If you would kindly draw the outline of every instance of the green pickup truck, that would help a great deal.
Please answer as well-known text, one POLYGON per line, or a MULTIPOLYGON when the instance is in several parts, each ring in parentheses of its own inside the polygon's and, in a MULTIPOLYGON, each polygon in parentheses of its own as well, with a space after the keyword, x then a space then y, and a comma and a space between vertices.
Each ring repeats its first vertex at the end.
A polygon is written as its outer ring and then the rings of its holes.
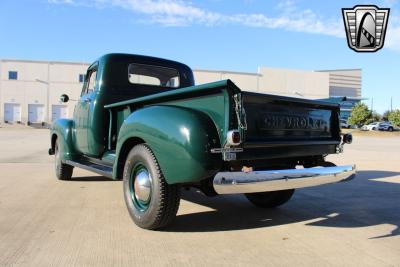
MULTIPOLYGON (((157 229, 167 226, 175 218, 180 202, 180 188, 196 187, 209 197, 221 194, 245 194, 249 201, 259 207, 272 208, 289 201, 295 189, 348 180, 355 176, 354 165, 338 166, 325 160, 325 155, 343 152, 343 144, 352 142, 352 135, 342 135, 340 131, 339 106, 323 101, 301 99, 242 91, 231 80, 226 80, 195 86, 192 70, 184 64, 159 58, 125 54, 108 54, 101 57, 89 67, 80 97, 77 101, 72 119, 60 119, 54 122, 51 128, 51 146, 48 153, 55 156, 55 172, 59 180, 71 180, 74 167, 82 168, 113 179, 122 179, 124 197, 129 212, 135 224, 146 229, 157 229)), ((60 101, 67 102, 70 98, 63 94, 60 101)))

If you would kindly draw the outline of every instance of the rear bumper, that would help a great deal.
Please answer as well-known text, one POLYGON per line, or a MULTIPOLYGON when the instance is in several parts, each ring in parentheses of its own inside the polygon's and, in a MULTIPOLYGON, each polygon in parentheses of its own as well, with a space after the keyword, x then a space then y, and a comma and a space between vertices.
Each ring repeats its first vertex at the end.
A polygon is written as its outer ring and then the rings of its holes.
POLYGON ((213 184, 215 191, 220 194, 250 193, 282 190, 309 187, 332 183, 349 180, 355 177, 356 171, 355 165, 346 165, 344 166, 310 168, 298 169, 276 170, 263 171, 241 172, 220 172, 214 177, 213 184))

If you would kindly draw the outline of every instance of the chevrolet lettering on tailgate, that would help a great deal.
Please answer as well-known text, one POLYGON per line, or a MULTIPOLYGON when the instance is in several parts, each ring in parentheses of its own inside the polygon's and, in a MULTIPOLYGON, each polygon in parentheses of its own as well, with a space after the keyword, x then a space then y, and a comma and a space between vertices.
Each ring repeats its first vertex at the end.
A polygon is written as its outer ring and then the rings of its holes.
POLYGON ((328 127, 328 122, 322 119, 314 117, 310 117, 294 115, 290 114, 279 114, 267 113, 263 114, 261 128, 264 129, 271 129, 288 130, 305 129, 321 131, 327 131, 328 127))

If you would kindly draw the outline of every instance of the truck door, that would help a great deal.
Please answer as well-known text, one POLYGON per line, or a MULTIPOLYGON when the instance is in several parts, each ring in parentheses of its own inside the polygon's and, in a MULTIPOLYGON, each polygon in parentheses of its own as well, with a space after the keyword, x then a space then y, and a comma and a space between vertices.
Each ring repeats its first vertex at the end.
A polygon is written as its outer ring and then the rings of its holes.
POLYGON ((97 82, 97 65, 93 66, 93 64, 88 70, 85 83, 83 87, 81 95, 79 100, 76 105, 74 112, 75 130, 75 142, 77 150, 84 154, 89 154, 88 133, 90 129, 89 120, 89 114, 92 102, 94 101, 95 91, 96 86, 97 82))

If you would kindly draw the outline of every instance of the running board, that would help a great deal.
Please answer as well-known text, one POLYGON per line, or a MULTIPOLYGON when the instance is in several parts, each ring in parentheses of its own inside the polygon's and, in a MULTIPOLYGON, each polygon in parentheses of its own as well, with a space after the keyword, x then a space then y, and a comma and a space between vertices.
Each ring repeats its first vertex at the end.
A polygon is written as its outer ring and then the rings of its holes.
POLYGON ((99 174, 108 178, 113 178, 112 171, 113 170, 112 167, 102 165, 91 162, 85 161, 76 161, 66 160, 65 163, 69 165, 83 169, 99 174))

